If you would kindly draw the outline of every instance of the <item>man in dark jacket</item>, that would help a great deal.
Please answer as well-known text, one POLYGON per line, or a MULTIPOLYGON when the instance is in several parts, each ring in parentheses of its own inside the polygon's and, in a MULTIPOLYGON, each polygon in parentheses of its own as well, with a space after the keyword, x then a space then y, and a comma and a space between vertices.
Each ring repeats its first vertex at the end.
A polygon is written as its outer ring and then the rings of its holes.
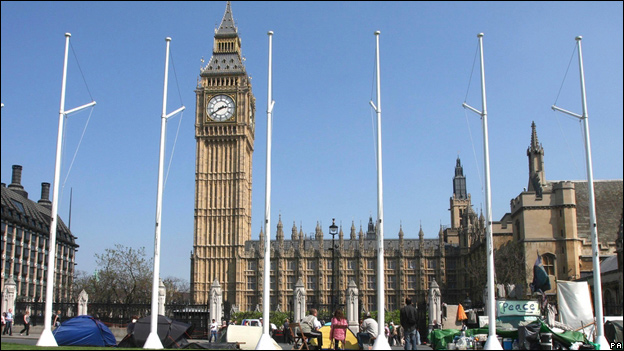
POLYGON ((405 344, 405 350, 417 350, 418 341, 417 332, 417 310, 412 304, 411 298, 407 297, 405 301, 405 305, 400 311, 400 321, 401 325, 404 330, 405 344))
POLYGON ((283 324, 283 333, 284 343, 292 344, 291 343, 291 333, 289 323, 289 319, 285 319, 284 323, 283 324))

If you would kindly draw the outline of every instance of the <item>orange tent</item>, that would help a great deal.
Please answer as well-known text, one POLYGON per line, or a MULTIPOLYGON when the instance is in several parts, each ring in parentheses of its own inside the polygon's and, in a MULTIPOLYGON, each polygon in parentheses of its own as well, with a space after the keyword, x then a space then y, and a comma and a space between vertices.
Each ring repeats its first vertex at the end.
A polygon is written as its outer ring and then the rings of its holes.
POLYGON ((468 319, 464 309, 462 305, 460 303, 457 310, 457 316, 456 320, 460 321, 468 319))

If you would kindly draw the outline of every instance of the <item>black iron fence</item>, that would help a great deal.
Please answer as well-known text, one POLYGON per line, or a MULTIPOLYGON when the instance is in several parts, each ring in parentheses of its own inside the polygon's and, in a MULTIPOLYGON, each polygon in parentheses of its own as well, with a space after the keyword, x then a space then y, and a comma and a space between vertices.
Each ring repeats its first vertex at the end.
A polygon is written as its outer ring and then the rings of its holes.
MULTIPOLYGON (((116 328, 126 328, 133 318, 141 318, 151 315, 151 304, 127 304, 105 303, 88 303, 88 314, 100 320, 109 327, 116 328)), ((193 325, 193 331, 192 338, 207 338, 209 334, 209 312, 206 305, 176 304, 165 305, 165 316, 171 319, 181 322, 193 325)), ((23 316, 26 310, 30 310, 31 320, 31 326, 44 325, 45 306, 45 302, 16 302, 14 324, 19 326, 23 324, 23 316)), ((57 311, 61 311, 61 322, 78 315, 78 303, 53 303, 53 314, 57 311)))

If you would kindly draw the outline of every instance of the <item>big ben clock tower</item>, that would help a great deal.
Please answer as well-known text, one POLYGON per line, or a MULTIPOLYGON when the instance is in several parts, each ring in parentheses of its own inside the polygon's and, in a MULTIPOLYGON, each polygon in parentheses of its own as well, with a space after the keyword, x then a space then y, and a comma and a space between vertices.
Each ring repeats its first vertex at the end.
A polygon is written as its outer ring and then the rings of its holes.
POLYGON ((201 70, 196 91, 196 120, 195 124, 196 152, 194 241, 191 262, 191 293, 195 304, 208 303, 211 284, 216 281, 220 284, 223 292, 223 300, 240 307, 242 302, 237 300, 236 291, 244 290, 243 259, 245 242, 251 239, 252 160, 254 145, 254 123, 255 101, 250 80, 246 72, 241 55, 241 42, 232 15, 230 2, 227 2, 225 13, 219 28, 215 31, 213 52, 210 61, 201 70))

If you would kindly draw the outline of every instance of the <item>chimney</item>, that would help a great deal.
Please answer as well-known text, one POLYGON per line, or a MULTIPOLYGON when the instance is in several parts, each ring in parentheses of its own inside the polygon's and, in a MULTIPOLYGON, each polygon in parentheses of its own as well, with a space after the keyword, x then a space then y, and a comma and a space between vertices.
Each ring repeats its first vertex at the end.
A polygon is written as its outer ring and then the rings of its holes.
POLYGON ((51 208, 51 201, 49 200, 50 184, 51 183, 44 182, 40 185, 42 185, 41 192, 41 199, 37 202, 41 205, 46 207, 51 208))
POLYGON ((25 198, 28 198, 28 193, 26 192, 21 184, 22 168, 22 166, 18 165, 13 165, 12 167, 13 171, 12 176, 12 181, 10 185, 9 183, 8 189, 9 189, 17 193, 25 198))

